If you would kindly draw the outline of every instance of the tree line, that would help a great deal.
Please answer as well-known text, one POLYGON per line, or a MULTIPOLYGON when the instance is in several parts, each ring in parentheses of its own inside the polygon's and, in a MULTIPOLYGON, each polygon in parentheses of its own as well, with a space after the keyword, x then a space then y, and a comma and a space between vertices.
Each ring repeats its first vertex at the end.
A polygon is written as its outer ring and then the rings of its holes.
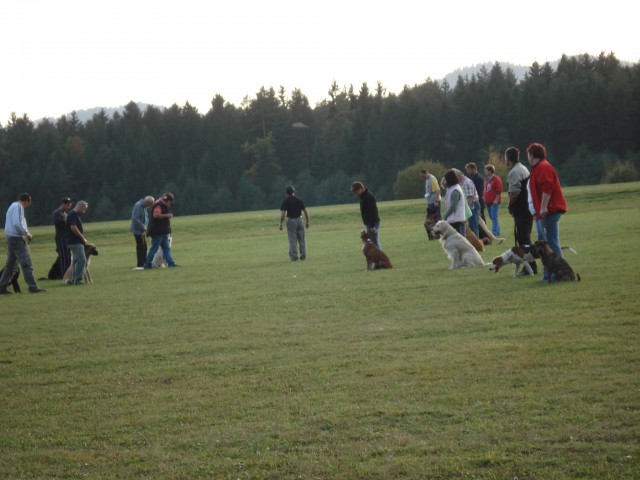
MULTIPOLYGON (((640 167, 640 64, 622 64, 613 53, 597 55, 563 56, 554 70, 549 63, 533 63, 522 81, 518 81, 512 70, 497 63, 469 77, 459 77, 455 85, 428 79, 420 85, 407 86, 399 93, 389 93, 379 82, 373 90, 364 82, 358 90, 331 84, 327 98, 312 107, 303 92, 296 88, 287 96, 284 89, 264 88, 237 107, 216 94, 207 113, 201 113, 188 103, 164 108, 148 106, 142 111, 134 101, 110 118, 103 110, 84 123, 73 114, 34 123, 26 114, 18 118, 14 113, 5 126, 0 125, 0 198, 7 207, 22 192, 30 192, 35 202, 28 212, 30 224, 50 224, 52 211, 62 195, 89 201, 91 221, 129 218, 133 203, 141 197, 171 191, 176 195, 176 213, 182 215, 278 208, 288 184, 293 184, 309 206, 355 201, 348 188, 353 180, 363 180, 381 201, 411 194, 397 186, 400 172, 422 161, 459 169, 471 161, 479 165, 498 161, 504 148, 514 145, 523 150, 533 141, 542 142, 565 185, 637 180, 640 167)), ((421 185, 415 180, 415 198, 421 195, 421 185)))

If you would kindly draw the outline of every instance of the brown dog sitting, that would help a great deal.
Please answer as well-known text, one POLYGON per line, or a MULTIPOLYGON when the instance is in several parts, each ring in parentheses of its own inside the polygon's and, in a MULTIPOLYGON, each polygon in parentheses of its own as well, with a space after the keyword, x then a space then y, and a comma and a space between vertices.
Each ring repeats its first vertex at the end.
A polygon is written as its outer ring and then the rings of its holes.
POLYGON ((392 268, 392 265, 388 256, 374 244, 369 237, 366 231, 361 231, 361 237, 363 244, 362 250, 366 260, 367 267, 365 271, 376 269, 383 269, 392 268))
POLYGON ((563 257, 559 257, 549 246, 547 242, 543 240, 539 240, 534 243, 536 253, 538 254, 547 270, 548 275, 547 282, 549 284, 552 280, 559 281, 572 281, 581 280, 580 276, 574 272, 574 271, 568 263, 563 257))

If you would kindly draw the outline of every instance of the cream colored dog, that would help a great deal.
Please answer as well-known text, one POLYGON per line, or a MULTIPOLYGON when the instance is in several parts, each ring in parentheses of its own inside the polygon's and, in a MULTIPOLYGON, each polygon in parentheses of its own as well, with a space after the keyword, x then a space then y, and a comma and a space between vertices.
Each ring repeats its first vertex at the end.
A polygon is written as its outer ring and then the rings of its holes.
POLYGON ((451 261, 450 269, 472 267, 485 265, 484 261, 475 248, 446 221, 439 221, 431 231, 439 238, 443 248, 451 261))

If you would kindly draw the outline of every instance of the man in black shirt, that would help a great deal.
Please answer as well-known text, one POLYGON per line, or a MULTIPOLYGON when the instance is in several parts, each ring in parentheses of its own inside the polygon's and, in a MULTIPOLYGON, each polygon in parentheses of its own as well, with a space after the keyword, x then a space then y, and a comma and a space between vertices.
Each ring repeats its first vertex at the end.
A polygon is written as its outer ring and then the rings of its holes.
POLYGON ((379 248, 381 248, 379 241, 378 235, 380 223, 380 219, 378 214, 377 203, 374 196, 365 186, 361 181, 352 182, 351 192, 359 197, 360 201, 360 206, 361 216, 367 233, 372 242, 379 248))
POLYGON ((289 254, 291 261, 306 260, 306 251, 305 228, 309 228, 309 215, 306 207, 301 199, 295 196, 295 190, 293 186, 288 186, 286 189, 287 196, 282 203, 280 209, 280 218, 279 229, 283 230, 283 222, 286 214, 287 220, 287 230, 289 245, 289 254), (300 215, 304 213, 306 221, 304 224, 300 215), (299 258, 298 255, 298 245, 299 247, 299 258))
POLYGON ((67 212, 70 210, 72 202, 70 198, 64 196, 61 200, 58 208, 53 213, 52 217, 55 228, 55 235, 56 251, 58 255, 48 274, 48 279, 52 280, 57 279, 62 279, 65 272, 70 264, 70 253, 65 233, 67 217, 67 212))

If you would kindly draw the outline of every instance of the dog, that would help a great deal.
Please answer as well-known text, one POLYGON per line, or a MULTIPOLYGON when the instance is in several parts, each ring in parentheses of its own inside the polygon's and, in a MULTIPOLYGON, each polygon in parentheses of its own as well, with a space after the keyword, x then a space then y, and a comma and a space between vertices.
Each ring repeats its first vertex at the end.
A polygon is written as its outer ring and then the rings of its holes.
POLYGON ((476 250, 467 239, 461 235, 447 222, 442 220, 438 222, 433 229, 433 233, 438 237, 444 250, 451 261, 450 269, 472 267, 485 265, 484 261, 476 250))
POLYGON ((363 244, 362 251, 366 260, 366 267, 365 271, 377 269, 388 269, 393 268, 389 257, 371 241, 366 231, 361 231, 361 239, 363 244))
MULTIPOLYGON (((95 245, 89 244, 85 244, 84 248, 86 259, 85 267, 83 275, 83 281, 88 284, 93 284, 92 278, 89 269, 90 262, 91 256, 99 254, 97 249, 95 245)), ((73 258, 70 265, 67 269, 63 277, 63 282, 66 284, 70 284, 72 280, 73 272, 72 274, 73 262, 73 258)))
POLYGON ((480 216, 478 219, 479 228, 484 232, 486 236, 482 238, 483 243, 487 244, 491 244, 496 242, 496 244, 500 244, 506 239, 502 237, 496 237, 480 216))
MULTIPOLYGON (((164 256, 164 253, 161 246, 154 256, 151 264, 152 268, 164 268, 168 266, 168 264, 164 256)), ((169 247, 173 246, 172 245, 172 237, 173 236, 169 235, 169 247)))
POLYGON ((579 281, 581 280, 580 276, 571 268, 569 264, 564 258, 560 257, 549 247, 548 242, 541 240, 537 240, 534 245, 536 252, 540 257, 542 262, 547 269, 548 276, 547 283, 551 283, 552 275, 556 281, 579 281))
MULTIPOLYGON (((13 274, 10 283, 15 293, 21 293, 20 285, 19 284, 18 280, 20 275, 20 271, 18 265, 17 267, 17 263, 14 267, 13 274)), ((1 270, 0 268, 0 277, 1 277, 4 271, 3 267, 1 270)))
POLYGON ((485 250, 484 245, 485 245, 483 241, 478 238, 475 234, 472 229, 467 226, 466 230, 465 231, 465 237, 473 246, 478 252, 481 252, 485 250))
POLYGON ((530 275, 535 275, 529 263, 535 261, 535 259, 540 258, 537 253, 535 248, 530 245, 524 245, 522 246, 516 246, 506 251, 501 255, 494 258, 491 262, 490 271, 498 272, 502 266, 513 263, 515 265, 514 272, 514 278, 520 273, 520 267, 523 267, 526 272, 530 275))

